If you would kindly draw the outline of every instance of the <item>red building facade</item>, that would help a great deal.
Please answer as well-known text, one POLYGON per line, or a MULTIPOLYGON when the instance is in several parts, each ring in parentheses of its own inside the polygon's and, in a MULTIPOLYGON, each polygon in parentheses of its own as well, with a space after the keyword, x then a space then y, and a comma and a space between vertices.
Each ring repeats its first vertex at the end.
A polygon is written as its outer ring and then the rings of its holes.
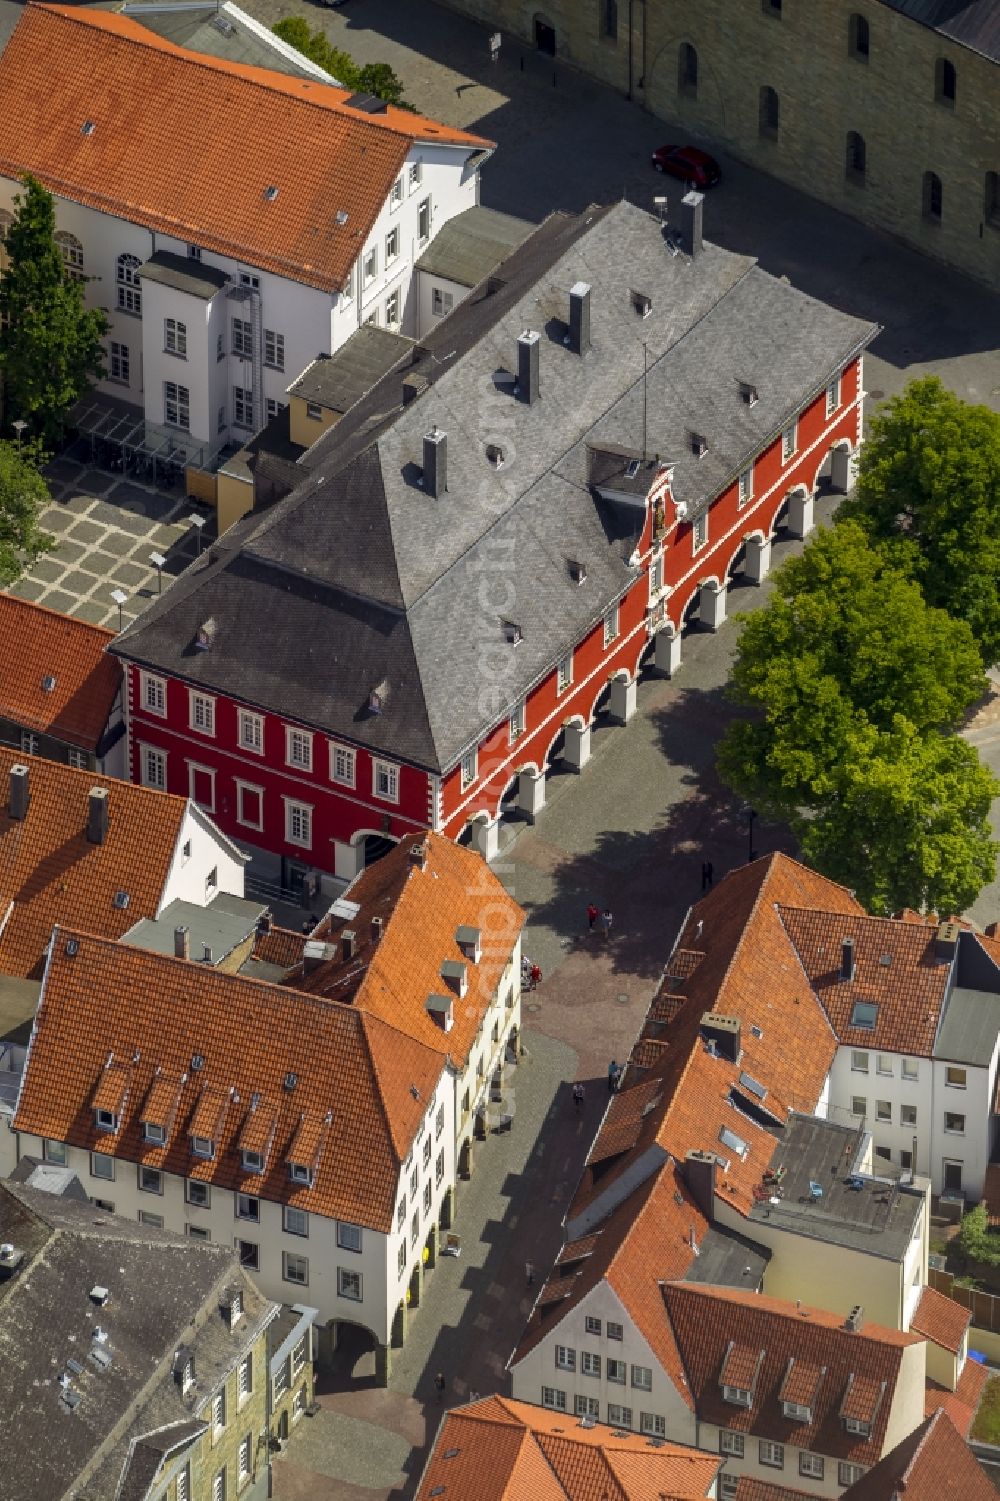
POLYGON ((775 529, 804 536, 812 526, 812 503, 821 472, 829 461, 833 487, 847 490, 861 434, 862 360, 858 354, 751 460, 733 483, 690 517, 672 495, 670 467, 661 465, 645 500, 645 520, 632 562, 633 580, 619 598, 594 602, 602 613, 573 649, 547 670, 458 762, 441 774, 263 709, 130 661, 125 661, 131 778, 196 799, 225 832, 255 854, 259 870, 287 890, 325 874, 348 880, 391 841, 424 826, 471 840, 488 856, 496 851, 499 820, 511 810, 531 820, 544 804, 546 771, 558 756, 582 770, 589 756, 591 727, 599 713, 624 724, 634 712, 637 675, 651 656, 656 669, 669 676, 681 665, 682 631, 691 624, 717 630, 725 621, 727 588, 736 571, 757 584, 766 576, 775 529))

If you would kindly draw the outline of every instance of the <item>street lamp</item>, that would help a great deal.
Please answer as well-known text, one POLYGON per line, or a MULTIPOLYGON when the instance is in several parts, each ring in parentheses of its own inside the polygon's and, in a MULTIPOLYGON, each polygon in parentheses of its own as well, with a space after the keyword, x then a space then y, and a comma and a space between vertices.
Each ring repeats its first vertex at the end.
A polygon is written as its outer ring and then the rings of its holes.
POLYGON ((122 590, 117 588, 111 591, 111 598, 117 604, 119 611, 119 634, 123 628, 123 607, 128 599, 128 594, 122 590))
POLYGON ((18 454, 20 458, 22 438, 23 433, 27 426, 27 422, 23 419, 16 419, 11 424, 17 436, 18 454))
POLYGON ((167 560, 165 556, 157 552, 152 552, 149 559, 150 563, 156 568, 158 581, 158 595, 162 593, 162 569, 166 564, 167 560))
POLYGON ((753 832, 754 830, 754 823, 758 815, 755 809, 748 805, 745 809, 748 822, 748 854, 747 859, 749 864, 757 857, 757 853, 754 848, 753 832))
POLYGON ((202 532, 206 524, 206 518, 196 514, 192 514, 189 518, 190 523, 195 527, 197 539, 197 556, 201 556, 202 532))

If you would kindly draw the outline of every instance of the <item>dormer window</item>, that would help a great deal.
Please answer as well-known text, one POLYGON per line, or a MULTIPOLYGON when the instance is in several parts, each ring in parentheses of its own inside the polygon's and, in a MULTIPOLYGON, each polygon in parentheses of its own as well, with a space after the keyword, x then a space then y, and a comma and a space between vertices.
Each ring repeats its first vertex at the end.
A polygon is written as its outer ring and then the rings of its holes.
POLYGON ((845 1431, 849 1434, 864 1437, 869 1437, 871 1433, 871 1425, 868 1421, 852 1417, 844 1417, 844 1423, 845 1431))
POLYGON ((749 1408, 751 1404, 751 1392, 744 1388, 728 1385, 723 1385, 722 1390, 723 1399, 730 1404, 749 1408))
POLYGON ((502 624, 503 637, 506 643, 512 645, 516 645, 520 643, 522 639, 522 632, 520 626, 513 622, 505 621, 502 624))
POLYGON ((707 439, 703 435, 695 432, 691 432, 690 437, 690 442, 691 450, 694 456, 700 459, 707 453, 708 449, 707 439))
POLYGON ((587 574, 587 568, 585 563, 575 560, 569 560, 569 571, 572 581, 578 585, 582 584, 586 580, 587 574))
POLYGON ((625 472, 625 477, 630 480, 635 479, 639 472, 640 466, 640 459, 632 459, 627 464, 625 472))
POLYGON ((212 1159, 215 1155, 215 1143, 209 1138, 198 1136, 191 1136, 191 1152, 196 1156, 207 1159, 212 1159))
POLYGON ((305 1164, 293 1162, 289 1162, 289 1175, 292 1182, 311 1187, 313 1180, 313 1171, 311 1167, 305 1164))
POLYGON ((644 319, 648 317, 651 313, 652 307, 652 300, 648 295, 635 290, 630 293, 633 308, 636 314, 644 319))
POLYGON ((485 448, 485 454, 487 461, 493 468, 498 469, 503 467, 505 460, 504 451, 499 445, 493 444, 487 444, 485 448))
POLYGON ((794 1421, 808 1423, 812 1422, 812 1409, 808 1406, 790 1401, 783 1401, 782 1406, 783 1412, 786 1417, 794 1421))
POLYGON ((161 1145, 165 1144, 166 1132, 165 1127, 161 1124, 149 1121, 143 1121, 143 1135, 144 1141, 152 1145, 161 1145))
POLYGON ((107 1109, 98 1108, 95 1112, 96 1124, 98 1130, 106 1132, 117 1133, 119 1126, 119 1118, 117 1114, 107 1109))
POLYGON ((259 1174, 264 1171, 265 1157, 262 1152, 244 1149, 241 1153, 243 1170, 248 1173, 259 1174))
POLYGON ((181 1385, 182 1393, 186 1393, 193 1386, 194 1382, 195 1370, 193 1357, 185 1361, 181 1374, 181 1385))
POLYGON ((460 925, 456 931, 456 941, 466 960, 474 964, 478 964, 481 958, 482 944, 482 935, 480 929, 465 925, 460 925))
POLYGON ((745 382, 741 382, 739 387, 741 400, 749 407, 753 407, 757 402, 759 398, 759 394, 757 388, 753 385, 745 382))
POLYGON ((241 1288, 232 1288, 223 1302, 223 1311, 230 1329, 235 1329, 243 1314, 243 1294, 241 1288))

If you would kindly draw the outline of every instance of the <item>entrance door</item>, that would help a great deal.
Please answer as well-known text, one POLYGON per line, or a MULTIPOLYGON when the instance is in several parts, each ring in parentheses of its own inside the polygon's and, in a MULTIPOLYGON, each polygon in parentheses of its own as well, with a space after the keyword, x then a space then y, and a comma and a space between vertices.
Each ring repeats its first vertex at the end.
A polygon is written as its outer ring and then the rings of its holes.
POLYGON ((963 1162, 945 1159, 943 1166, 943 1190, 947 1193, 962 1193, 963 1162))
POLYGON ((535 21, 535 43, 538 50, 546 55, 554 57, 556 52, 556 36, 555 29, 547 22, 536 16, 535 21))

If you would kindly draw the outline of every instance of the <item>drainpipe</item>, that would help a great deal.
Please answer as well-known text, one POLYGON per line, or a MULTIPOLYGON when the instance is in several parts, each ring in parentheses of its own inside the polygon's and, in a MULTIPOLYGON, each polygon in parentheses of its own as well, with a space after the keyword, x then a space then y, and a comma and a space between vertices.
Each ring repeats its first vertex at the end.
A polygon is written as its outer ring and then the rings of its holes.
POLYGON ((628 23, 628 88, 626 97, 630 102, 633 97, 633 32, 634 0, 629 0, 628 23))

